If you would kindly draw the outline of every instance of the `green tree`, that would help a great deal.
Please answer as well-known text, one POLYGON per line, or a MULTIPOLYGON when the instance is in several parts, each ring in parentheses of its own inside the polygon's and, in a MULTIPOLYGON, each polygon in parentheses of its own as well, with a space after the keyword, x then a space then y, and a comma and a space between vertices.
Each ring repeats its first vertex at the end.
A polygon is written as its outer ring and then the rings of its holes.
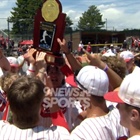
POLYGON ((12 15, 8 21, 13 23, 12 32, 14 34, 20 34, 24 35, 27 34, 31 34, 33 33, 34 21, 34 17, 38 8, 42 5, 44 0, 38 0, 40 1, 32 0, 17 0, 16 5, 16 7, 12 8, 11 15, 12 13, 12 15))
POLYGON ((86 30, 101 29, 103 27, 104 27, 105 22, 102 21, 102 14, 101 16, 100 12, 95 5, 93 5, 89 7, 89 9, 82 14, 82 18, 81 16, 78 23, 78 26, 77 27, 81 30, 86 30))
MULTIPOLYGON (((44 1, 45 3, 45 0, 17 0, 16 5, 12 10, 11 12, 12 16, 10 17, 9 22, 12 22, 13 23, 12 32, 13 34, 18 35, 22 35, 23 39, 28 37, 27 36, 27 35, 31 35, 33 34, 34 22, 34 17, 38 8, 40 7, 41 8, 43 4, 44 1)), ((66 28, 71 28, 69 27, 73 24, 71 19, 67 15, 66 20, 66 28)))
POLYGON ((66 27, 70 27, 74 24, 73 23, 69 16, 66 16, 66 27))
POLYGON ((70 27, 74 24, 73 23, 69 16, 66 16, 66 22, 65 33, 68 34, 66 33, 71 33, 72 31, 72 27, 70 27))

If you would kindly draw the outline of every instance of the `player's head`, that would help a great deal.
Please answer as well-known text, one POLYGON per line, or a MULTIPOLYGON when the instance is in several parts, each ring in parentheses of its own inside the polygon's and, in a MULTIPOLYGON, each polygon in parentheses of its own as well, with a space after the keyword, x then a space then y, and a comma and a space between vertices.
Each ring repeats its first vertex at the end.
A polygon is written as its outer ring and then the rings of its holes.
POLYGON ((113 49, 114 47, 114 45, 112 43, 110 46, 110 49, 113 49))
POLYGON ((15 57, 9 56, 11 57, 7 57, 8 62, 9 61, 11 68, 11 72, 16 73, 20 72, 19 71, 19 64, 17 58, 15 57))
POLYGON ((64 86, 65 81, 65 77, 63 73, 61 71, 58 66, 54 65, 50 65, 52 64, 48 65, 47 66, 47 73, 50 77, 53 85, 55 89, 56 88, 60 88, 63 84, 64 86))
POLYGON ((19 77, 19 74, 15 73, 7 72, 1 77, 0 78, 0 86, 4 92, 6 94, 7 94, 7 90, 8 90, 10 86, 13 82, 14 81, 19 77))
POLYGON ((102 101, 104 101, 104 100, 103 95, 108 92, 109 82, 107 74, 102 70, 97 67, 88 65, 89 66, 84 66, 79 72, 77 76, 73 78, 72 76, 67 78, 66 81, 67 82, 72 85, 75 86, 76 86, 82 90, 87 91, 88 94, 92 96, 90 97, 96 98, 103 99, 102 101))
POLYGON ((101 58, 101 60, 107 64, 109 68, 110 68, 115 72, 123 79, 125 77, 126 73, 126 66, 125 61, 121 58, 116 57, 118 56, 108 56, 102 55, 101 58))
POLYGON ((20 127, 26 128, 29 125, 36 125, 38 122, 41 105, 44 95, 45 94, 43 90, 44 90, 44 85, 39 79, 23 76, 17 79, 17 80, 13 82, 9 89, 7 93, 7 97, 10 105, 10 108, 13 114, 13 119, 14 123, 20 127))
POLYGON ((135 65, 134 54, 130 51, 124 51, 120 53, 120 57, 123 58, 126 63, 126 66, 129 73, 131 73, 132 72, 135 65))
POLYGON ((128 128, 130 128, 130 124, 133 124, 133 126, 137 127, 137 123, 139 128, 140 118, 140 84, 139 86, 140 80, 140 71, 137 71, 137 73, 134 73, 130 74, 124 78, 119 89, 119 91, 108 92, 108 93, 104 95, 104 97, 105 99, 113 102, 117 102, 118 104, 117 106, 119 110, 121 118, 121 122, 120 123, 124 126, 128 128))

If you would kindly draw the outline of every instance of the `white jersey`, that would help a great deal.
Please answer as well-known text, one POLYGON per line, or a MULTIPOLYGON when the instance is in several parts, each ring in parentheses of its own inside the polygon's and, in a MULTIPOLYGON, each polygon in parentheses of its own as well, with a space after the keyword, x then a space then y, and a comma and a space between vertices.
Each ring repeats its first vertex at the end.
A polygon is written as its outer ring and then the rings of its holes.
POLYGON ((129 138, 128 140, 140 140, 140 135, 136 135, 134 136, 129 138))
POLYGON ((3 140, 69 140, 70 138, 69 133, 65 128, 58 126, 53 126, 49 128, 41 127, 43 126, 38 126, 33 128, 27 129, 21 129, 15 126, 3 121, 0 121, 0 139, 3 140))
POLYGON ((74 140, 82 140, 80 139, 87 140, 115 140, 119 139, 119 138, 124 136, 128 136, 128 130, 122 126, 120 124, 120 119, 119 113, 117 109, 114 109, 111 111, 106 115, 100 117, 90 118, 85 119, 82 123, 73 130, 71 134, 71 138, 74 140))
POLYGON ((6 100, 6 95, 5 97, 4 92, 1 88, 0 86, 0 120, 2 120, 4 113, 7 101, 6 100))
POLYGON ((134 71, 133 69, 132 74, 136 74, 139 73, 140 69, 140 67, 136 66, 135 65, 134 71))
POLYGON ((3 70, 2 70, 0 66, 0 76, 1 78, 4 74, 3 70))

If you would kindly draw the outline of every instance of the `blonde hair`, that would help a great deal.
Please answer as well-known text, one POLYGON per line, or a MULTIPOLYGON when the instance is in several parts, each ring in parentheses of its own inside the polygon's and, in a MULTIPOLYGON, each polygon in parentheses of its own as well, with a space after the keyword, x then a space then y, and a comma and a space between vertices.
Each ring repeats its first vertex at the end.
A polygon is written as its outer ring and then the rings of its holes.
POLYGON ((4 73, 6 74, 1 77, 0 78, 0 86, 5 93, 6 93, 9 88, 11 85, 19 76, 18 74, 10 72, 6 72, 8 73, 4 73))

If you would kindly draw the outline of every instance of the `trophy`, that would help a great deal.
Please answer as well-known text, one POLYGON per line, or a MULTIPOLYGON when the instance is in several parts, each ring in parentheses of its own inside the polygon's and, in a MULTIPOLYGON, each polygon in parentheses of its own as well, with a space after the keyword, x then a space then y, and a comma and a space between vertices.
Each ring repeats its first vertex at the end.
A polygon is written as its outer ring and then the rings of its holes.
POLYGON ((63 37, 65 29, 66 21, 65 22, 66 14, 62 13, 62 6, 59 0, 45 0, 41 8, 38 9, 36 15, 35 14, 34 27, 34 43, 33 45, 36 49, 47 52, 46 58, 46 62, 55 64, 57 58, 58 59, 63 57, 60 57, 60 47, 57 41, 57 38, 63 39, 63 37))

